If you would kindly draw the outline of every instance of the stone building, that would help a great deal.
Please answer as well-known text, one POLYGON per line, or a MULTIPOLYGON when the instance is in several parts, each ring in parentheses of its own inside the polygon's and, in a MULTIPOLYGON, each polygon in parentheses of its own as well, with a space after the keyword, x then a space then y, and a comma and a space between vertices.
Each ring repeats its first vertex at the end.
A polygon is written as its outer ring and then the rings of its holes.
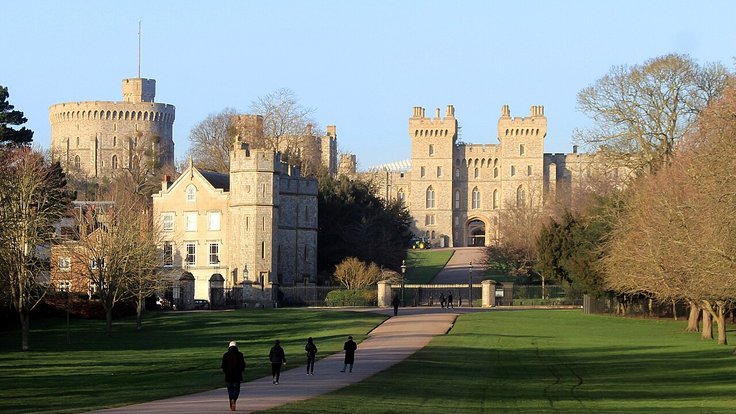
POLYGON ((230 173, 224 174, 201 170, 191 164, 172 184, 166 176, 161 191, 153 196, 154 217, 159 218, 164 240, 163 250, 164 266, 172 269, 175 274, 190 274, 194 279, 194 298, 208 300, 210 281, 224 279, 225 289, 245 285, 258 288, 262 291, 272 284, 291 285, 313 281, 317 273, 317 180, 300 176, 299 169, 281 162, 279 154, 269 150, 251 149, 247 143, 236 140, 230 152, 230 173))
POLYGON ((544 141, 547 134, 547 121, 543 106, 532 106, 527 117, 512 117, 508 105, 502 107, 497 128, 498 144, 471 144, 458 141, 458 123, 453 105, 447 105, 444 117, 437 108, 433 117, 427 117, 423 107, 414 107, 412 116, 409 120, 409 137, 411 141, 411 159, 372 167, 367 174, 383 197, 401 200, 408 208, 413 217, 416 235, 430 238, 432 244, 439 247, 484 246, 499 238, 499 223, 501 210, 516 207, 539 207, 562 196, 569 196, 574 188, 584 185, 585 178, 595 173, 618 176, 618 169, 610 169, 592 155, 577 153, 577 147, 571 154, 553 154, 544 152, 544 141))
POLYGON ((119 170, 141 163, 145 163, 155 168, 174 165, 174 146, 172 130, 175 117, 175 109, 173 105, 154 102, 155 94, 155 80, 141 78, 123 79, 122 86, 123 102, 97 101, 71 102, 52 105, 49 110, 49 118, 51 126, 51 150, 53 159, 61 161, 64 168, 70 171, 77 171, 91 178, 110 178, 119 170))
MULTIPOLYGON (((276 142, 268 142, 276 147, 272 149, 285 153, 294 150, 302 160, 302 172, 306 175, 314 175, 319 165, 323 166, 329 174, 334 175, 338 172, 337 143, 336 125, 328 125, 324 136, 315 135, 312 125, 308 123, 304 135, 297 136, 289 135, 280 137, 276 142)), ((263 129, 264 116, 258 115, 244 114, 233 117, 232 125, 235 129, 238 140, 252 144, 252 147, 260 146, 264 142, 263 129)))

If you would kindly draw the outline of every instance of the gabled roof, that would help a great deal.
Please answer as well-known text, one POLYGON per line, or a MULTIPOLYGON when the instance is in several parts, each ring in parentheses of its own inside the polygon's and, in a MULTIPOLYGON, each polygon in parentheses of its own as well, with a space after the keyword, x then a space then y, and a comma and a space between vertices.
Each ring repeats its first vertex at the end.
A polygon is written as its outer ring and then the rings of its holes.
POLYGON ((228 174, 224 174, 212 171, 198 170, 198 171, 214 188, 221 189, 226 192, 229 192, 230 186, 230 178, 228 174))

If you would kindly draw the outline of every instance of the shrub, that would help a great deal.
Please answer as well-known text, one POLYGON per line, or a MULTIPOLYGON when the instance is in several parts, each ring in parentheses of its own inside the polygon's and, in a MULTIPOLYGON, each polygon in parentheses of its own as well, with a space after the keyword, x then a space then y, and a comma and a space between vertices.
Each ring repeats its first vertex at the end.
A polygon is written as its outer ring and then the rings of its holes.
POLYGON ((326 304, 329 306, 375 306, 377 303, 377 293, 375 289, 363 289, 349 290, 342 289, 338 290, 329 291, 326 298, 326 304))

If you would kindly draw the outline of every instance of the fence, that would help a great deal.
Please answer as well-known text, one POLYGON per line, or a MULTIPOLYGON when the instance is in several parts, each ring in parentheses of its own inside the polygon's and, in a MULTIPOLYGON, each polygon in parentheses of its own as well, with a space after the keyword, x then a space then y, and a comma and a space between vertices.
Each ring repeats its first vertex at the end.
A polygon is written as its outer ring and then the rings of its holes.
POLYGON ((304 285, 296 285, 298 286, 279 287, 278 299, 281 306, 325 306, 328 292, 345 288, 338 286, 326 286, 304 285))

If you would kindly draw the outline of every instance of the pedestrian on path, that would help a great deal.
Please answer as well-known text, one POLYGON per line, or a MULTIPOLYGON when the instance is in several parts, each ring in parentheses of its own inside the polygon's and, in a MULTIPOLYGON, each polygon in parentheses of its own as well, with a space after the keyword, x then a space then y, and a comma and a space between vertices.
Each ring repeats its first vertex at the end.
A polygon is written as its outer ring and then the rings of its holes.
POLYGON ((223 354, 221 368, 225 375, 225 381, 228 393, 230 404, 230 409, 234 412, 236 409, 236 404, 240 391, 240 385, 243 379, 243 372, 245 368, 245 363, 243 354, 238 349, 235 341, 230 341, 227 352, 223 354))
POLYGON ((272 368, 273 384, 278 385, 280 376, 281 367, 286 364, 285 354, 283 349, 280 345, 280 341, 276 340, 274 345, 271 349, 269 355, 269 359, 271 363, 272 368))
POLYGON ((447 308, 454 308, 453 300, 453 296, 451 291, 448 292, 447 303, 447 308))
POLYGON ((344 360, 344 368, 339 372, 344 372, 349 364, 349 372, 352 372, 354 363, 354 355, 357 348, 357 344, 353 340, 352 336, 348 336, 348 340, 344 344, 345 357, 344 360))
POLYGON ((394 310, 394 316, 397 316, 398 312, 399 304, 400 306, 400 301, 398 295, 394 295, 392 302, 392 303, 394 310))
POLYGON ((440 296, 440 303, 442 308, 445 308, 445 298, 444 293, 441 293, 440 296))
POLYGON ((307 343, 305 347, 305 350, 307 354, 307 375, 314 375, 314 366, 316 355, 318 350, 316 346, 313 341, 312 337, 307 338, 307 343))

